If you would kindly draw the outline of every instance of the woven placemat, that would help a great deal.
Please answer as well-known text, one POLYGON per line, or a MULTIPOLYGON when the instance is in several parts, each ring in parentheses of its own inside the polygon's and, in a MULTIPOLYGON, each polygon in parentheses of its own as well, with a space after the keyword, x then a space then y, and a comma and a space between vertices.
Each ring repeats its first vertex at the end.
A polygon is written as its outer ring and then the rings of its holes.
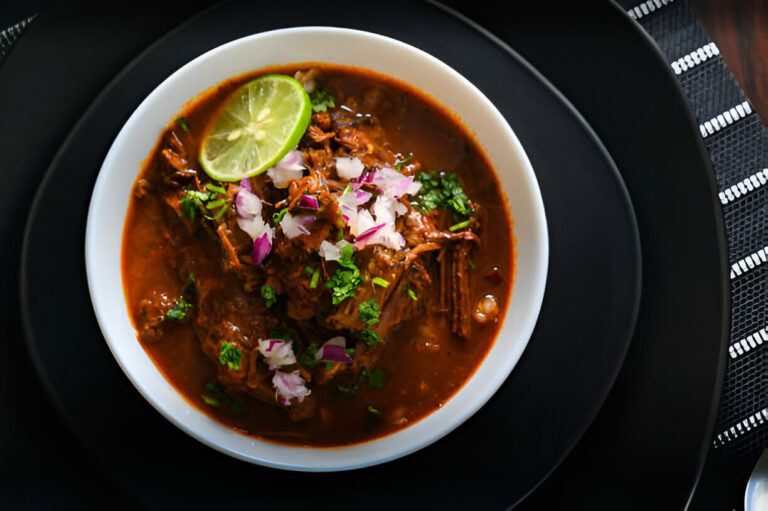
MULTIPOLYGON (((713 165, 727 231, 731 269, 731 330, 728 361, 721 402, 713 441, 715 448, 726 449, 733 454, 753 456, 768 446, 768 311, 768 252, 768 164, 768 132, 720 56, 717 46, 709 38, 685 0, 649 0, 639 3, 621 0, 627 11, 647 32, 667 58, 700 124, 699 129, 713 165)), ((34 16, 0 32, 0 59, 1 59, 34 16)))
POLYGON ((768 230, 768 160, 766 139, 768 132, 724 62, 715 43, 709 38, 685 0, 650 0, 639 3, 623 2, 629 15, 643 27, 665 55, 682 88, 699 123, 700 132, 713 165, 728 238, 731 287, 731 326, 727 366, 713 442, 715 448, 724 449, 736 455, 754 456, 768 446, 768 291, 768 230))

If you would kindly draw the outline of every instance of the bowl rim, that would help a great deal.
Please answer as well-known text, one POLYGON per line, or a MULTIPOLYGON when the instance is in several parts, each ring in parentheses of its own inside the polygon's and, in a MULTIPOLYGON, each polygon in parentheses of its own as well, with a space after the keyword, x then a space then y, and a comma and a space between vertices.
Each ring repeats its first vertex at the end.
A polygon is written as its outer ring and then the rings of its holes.
MULTIPOLYGON (((149 93, 126 121, 110 147, 97 177, 88 211, 85 241, 85 259, 89 293, 96 317, 105 340, 116 361, 133 385, 148 402, 175 426, 199 441, 223 453, 245 461, 275 468, 304 471, 336 471, 356 469, 387 462, 428 446, 448 434, 477 412, 499 389, 519 360, 532 334, 542 305, 548 270, 549 248, 547 225, 543 202, 535 174, 522 145, 502 115, 481 91, 462 75, 440 60, 418 48, 393 38, 367 31, 337 27, 302 26, 261 32, 233 40, 211 49, 191 60, 171 74, 149 93), (235 48, 268 38, 296 35, 364 38, 406 52, 439 68, 461 84, 465 90, 483 103, 488 114, 506 128, 504 134, 512 146, 526 177, 533 208, 533 239, 538 256, 538 265, 530 275, 535 286, 527 298, 531 305, 515 349, 508 357, 508 364, 493 373, 487 384, 488 389, 478 398, 473 399, 450 420, 438 423, 439 429, 425 438, 407 442, 404 447, 386 450, 384 455, 375 449, 364 449, 371 453, 351 463, 345 455, 336 456, 332 453, 347 453, 368 446, 385 443, 391 444, 393 439, 439 415, 464 391, 486 363, 502 334, 503 325, 488 352, 472 374, 447 401, 445 406, 428 414, 405 428, 381 437, 348 446, 326 447, 291 446, 244 435, 213 419, 193 405, 160 373, 173 393, 181 397, 188 417, 191 411, 201 415, 213 424, 213 430, 223 429, 226 438, 235 435, 261 447, 266 446, 287 451, 318 452, 332 459, 330 463, 318 464, 274 460, 232 448, 183 420, 157 395, 158 391, 147 388, 136 368, 123 358, 120 345, 111 334, 113 329, 106 310, 100 302, 101 291, 94 265, 99 258, 100 241, 95 227, 100 213, 110 168, 114 166, 117 150, 131 134, 134 126, 159 95, 197 67, 235 48)), ((476 138, 488 157, 488 150, 470 126, 460 117, 476 138)), ((131 328, 130 336, 143 353, 144 348, 136 337, 135 329, 131 328)), ((411 84, 441 104, 433 93, 411 84)), ((122 285, 122 261, 119 280, 121 297, 125 301, 122 285)), ((124 212, 121 217, 120 241, 126 217, 124 212)), ((133 184, 141 168, 140 164, 130 180, 133 184)), ((512 295, 520 275, 515 264, 516 275, 512 295)), ((180 110, 191 97, 178 104, 176 111, 180 110)), ((149 355, 145 353, 150 364, 158 371, 149 355)), ((268 66, 257 66, 254 70, 268 66)))

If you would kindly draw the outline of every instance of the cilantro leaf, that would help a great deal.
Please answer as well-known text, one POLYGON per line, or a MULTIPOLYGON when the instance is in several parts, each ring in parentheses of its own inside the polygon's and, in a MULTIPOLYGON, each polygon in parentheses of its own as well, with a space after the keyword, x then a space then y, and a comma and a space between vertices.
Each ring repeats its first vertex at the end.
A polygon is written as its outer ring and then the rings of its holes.
POLYGON ((381 312, 380 308, 375 298, 370 298, 370 299, 359 304, 359 319, 368 326, 378 323, 381 312))
POLYGON ((343 268, 336 270, 329 281, 325 283, 325 287, 332 290, 332 301, 333 305, 337 305, 346 299, 355 296, 355 290, 362 284, 363 280, 353 258, 354 253, 354 249, 351 244, 347 244, 341 250, 341 255, 338 264, 343 268))
POLYGON ((275 287, 269 284, 264 284, 266 285, 261 286, 260 292, 265 301, 267 308, 271 308, 277 301, 277 297, 275 287))
POLYGON ((310 96, 311 105, 314 112, 326 112, 328 108, 335 108, 335 102, 334 98, 328 90, 320 86, 316 86, 315 89, 310 96))
POLYGON ((356 395, 358 390, 358 386, 356 384, 352 384, 348 386, 344 386, 340 384, 337 385, 338 390, 345 394, 352 395, 356 395))
POLYGON ((375 331, 368 327, 366 327, 360 332, 360 336, 361 340, 371 347, 375 346, 378 343, 384 343, 384 341, 375 331))
POLYGON ((459 182, 456 173, 433 172, 422 172, 416 177, 416 181, 422 184, 422 188, 417 195, 416 199, 424 211, 429 212, 439 207, 452 211, 455 220, 473 214, 474 210, 469 203, 469 199, 464 192, 459 182))
POLYGON ((364 368, 361 372, 359 377, 359 381, 363 382, 367 382, 368 386, 373 389, 379 389, 383 388, 384 382, 384 378, 385 374, 381 369, 377 369, 370 371, 364 368))
POLYGON ((405 165, 412 160, 413 156, 412 154, 406 158, 397 162, 395 165, 396 170, 401 171, 402 171, 403 166, 405 165))
POLYGON ((322 361, 316 359, 315 356, 318 351, 320 347, 318 343, 313 341, 309 345, 307 349, 299 358, 299 362, 306 367, 313 368, 322 363, 322 361))
POLYGON ((181 127, 184 132, 189 133, 190 131, 189 125, 184 117, 177 117, 179 118, 175 119, 175 123, 181 127))
POLYGON ((219 362, 223 365, 227 365, 232 370, 239 370, 241 365, 242 357, 241 350, 232 344, 226 341, 224 341, 221 346, 219 358, 219 362))
POLYGON ((365 427, 365 431, 368 432, 377 426, 381 421, 381 411, 371 406, 368 406, 367 410, 368 412, 365 427))
POLYGON ((223 389, 215 383, 208 383, 205 387, 208 391, 214 394, 219 399, 214 399, 208 398, 213 401, 217 401, 217 405, 208 402, 205 395, 201 396, 205 402, 213 406, 217 406, 219 402, 227 406, 236 414, 242 412, 242 405, 241 405, 233 400, 225 393, 223 389))
POLYGON ((193 306, 191 303, 187 302, 183 299, 179 299, 174 305, 173 307, 166 312, 166 316, 170 319, 179 322, 185 319, 187 313, 193 306))
POLYGON ((272 217, 274 225, 276 226, 280 224, 283 218, 288 211, 288 208, 284 208, 280 210, 275 212, 272 217))
POLYGON ((193 307, 197 297, 197 292, 195 282, 194 273, 190 273, 185 281, 180 293, 181 297, 176 302, 173 307, 166 312, 166 317, 174 321, 181 321, 185 319, 188 311, 193 307))

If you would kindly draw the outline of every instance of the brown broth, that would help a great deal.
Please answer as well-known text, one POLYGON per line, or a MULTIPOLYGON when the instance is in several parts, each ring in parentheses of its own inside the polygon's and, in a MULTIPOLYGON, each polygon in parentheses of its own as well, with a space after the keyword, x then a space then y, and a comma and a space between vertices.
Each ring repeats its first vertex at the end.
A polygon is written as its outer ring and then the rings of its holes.
MULTIPOLYGON (((241 432, 259 438, 292 445, 335 446, 358 443, 388 435, 429 415, 453 396, 479 367, 498 334, 509 300, 514 274, 513 235, 505 198, 496 175, 476 140, 455 116, 426 95, 397 80, 362 69, 314 63, 270 68, 232 78, 188 102, 181 113, 190 127, 192 137, 199 141, 203 129, 228 95, 247 80, 266 73, 294 74, 295 70, 321 67, 321 82, 343 104, 346 98, 357 98, 357 111, 377 116, 384 127, 391 147, 401 154, 413 153, 427 170, 438 169, 457 173, 468 197, 482 206, 480 243, 471 256, 476 268, 472 273, 471 304, 490 292, 497 297, 502 317, 495 323, 481 325, 473 322, 472 338, 465 341, 451 334, 441 312, 404 322, 388 335, 378 366, 386 372, 385 387, 374 390, 346 374, 335 383, 359 385, 357 396, 343 395, 332 384, 312 389, 320 405, 316 418, 300 423, 290 422, 285 411, 245 395, 231 396, 245 408, 236 415, 225 406, 211 407, 201 399, 206 384, 216 379, 216 364, 204 354, 191 323, 167 326, 159 342, 141 344, 164 375, 191 404, 211 417, 241 432), (381 411, 382 423, 367 431, 369 405, 381 411), (496 284, 483 277, 498 266, 503 280, 496 284)), ((214 243, 205 243, 185 232, 175 213, 158 196, 148 195, 141 200, 131 199, 123 235, 122 260, 124 289, 132 320, 136 326, 139 302, 154 290, 176 296, 183 281, 173 263, 176 246, 164 235, 169 229, 185 240, 186 257, 195 259, 196 268, 242 289, 242 281, 220 269, 220 247, 214 243)), ((163 171, 157 163, 161 140, 141 168, 140 179, 163 171)), ((197 163, 197 153, 190 155, 189 161, 197 163)))

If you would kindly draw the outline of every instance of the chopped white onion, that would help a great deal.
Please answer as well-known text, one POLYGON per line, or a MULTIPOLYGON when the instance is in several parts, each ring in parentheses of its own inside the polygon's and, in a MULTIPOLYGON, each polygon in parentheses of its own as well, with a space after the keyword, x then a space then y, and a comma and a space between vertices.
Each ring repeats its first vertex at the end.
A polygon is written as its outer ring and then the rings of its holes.
POLYGON ((309 234, 310 232, 303 226, 314 221, 315 217, 312 217, 309 221, 304 217, 296 217, 286 212, 281 221, 280 225, 286 237, 292 239, 302 234, 309 234))
POLYGON ((336 157, 336 167, 337 173, 340 178, 348 180, 358 178, 362 173, 364 169, 364 164, 356 157, 351 158, 345 157, 336 157))
POLYGON ((321 257, 327 261, 336 261, 340 259, 341 255, 341 249, 346 245, 350 243, 345 240, 341 240, 334 244, 331 243, 326 240, 323 240, 319 249, 318 253, 321 257))
POLYGON ((277 367, 295 364, 297 361, 294 353, 292 349, 292 341, 268 339, 269 340, 258 340, 258 348, 260 353, 264 356, 265 360, 270 367, 277 367))
POLYGON ((289 373, 277 370, 273 376, 272 383, 276 390, 276 395, 284 405, 289 405, 292 398, 297 398, 298 402, 302 402, 305 396, 309 395, 310 391, 305 385, 305 380, 299 374, 299 369, 289 373))
POLYGON ((295 149, 292 150, 274 166, 267 170, 267 174, 272 181, 274 186, 278 188, 284 188, 288 186, 289 182, 303 177, 303 171, 305 167, 303 163, 303 152, 295 149))

